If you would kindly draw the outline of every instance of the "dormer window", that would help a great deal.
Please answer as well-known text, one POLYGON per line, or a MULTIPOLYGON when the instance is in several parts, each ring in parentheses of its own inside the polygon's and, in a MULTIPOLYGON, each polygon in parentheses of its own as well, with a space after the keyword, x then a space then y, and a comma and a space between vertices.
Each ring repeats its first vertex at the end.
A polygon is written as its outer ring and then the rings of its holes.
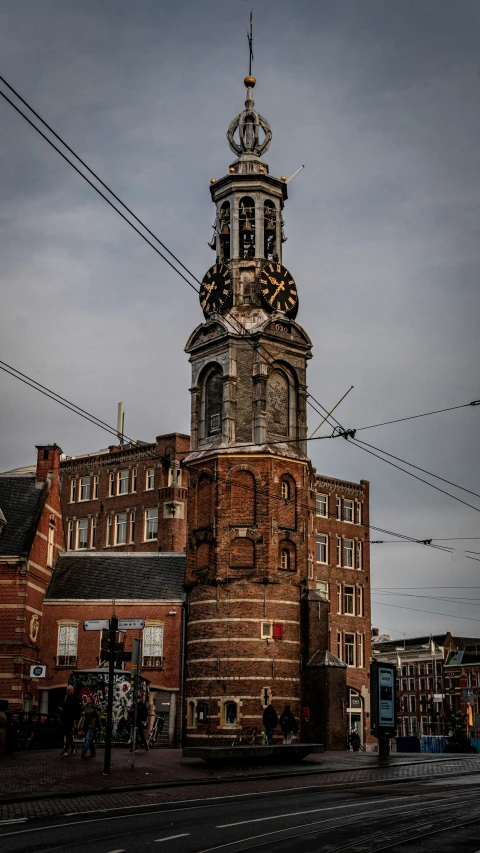
POLYGON ((243 197, 239 203, 239 219, 240 233, 239 237, 240 241, 239 250, 239 254, 241 258, 253 258, 255 255, 255 205, 254 200, 250 197, 243 197))

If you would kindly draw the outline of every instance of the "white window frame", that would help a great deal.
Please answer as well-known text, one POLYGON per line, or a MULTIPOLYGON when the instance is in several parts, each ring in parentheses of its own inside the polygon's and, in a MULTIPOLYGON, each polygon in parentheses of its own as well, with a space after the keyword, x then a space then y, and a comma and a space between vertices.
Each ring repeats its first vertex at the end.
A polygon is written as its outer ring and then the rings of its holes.
POLYGON ((91 519, 90 540, 90 548, 95 550, 96 546, 96 541, 97 523, 97 519, 98 518, 94 517, 91 519))
POLYGON ((336 544, 336 564, 338 567, 342 566, 342 539, 339 537, 337 537, 336 544))
POLYGON ((356 612, 357 616, 362 617, 364 616, 364 609, 363 590, 363 586, 356 586, 356 612))
POLYGON ((354 519, 354 501, 350 499, 344 499, 343 504, 343 520, 347 523, 353 523, 354 519))
POLYGON ((337 614, 342 614, 342 585, 338 583, 337 584, 337 614))
POLYGON ((337 631, 337 657, 341 660, 343 660, 342 639, 342 633, 339 631, 337 631))
POLYGON ((117 495, 123 495, 129 493, 129 475, 130 473, 128 469, 122 469, 117 472, 117 495))
POLYGON ((144 523, 144 541, 153 541, 157 539, 158 535, 158 507, 153 508, 149 508, 145 510, 144 523), (156 525, 151 526, 153 522, 156 522, 156 525), (156 516, 155 516, 151 513, 156 513, 156 516))
POLYGON ((290 495, 290 489, 288 481, 282 479, 281 484, 281 495, 282 499, 287 500, 289 499, 290 495))
POLYGON ((412 713, 416 713, 417 709, 416 704, 416 696, 417 695, 413 694, 409 696, 409 712, 412 713))
POLYGON ((109 497, 113 497, 115 494, 115 474, 114 472, 110 472, 109 477, 109 497))
POLYGON ((67 543, 67 550, 70 551, 74 550, 74 524, 73 520, 68 522, 67 543))
POLYGON ((79 492, 79 502, 83 502, 91 500, 91 476, 80 477, 79 482, 80 487, 79 492))
POLYGON ((76 502, 76 489, 77 483, 76 478, 75 478, 71 480, 70 489, 70 502, 76 502))
POLYGON ((343 539, 343 563, 344 567, 349 568, 354 568, 354 540, 350 539, 343 539), (348 544, 351 543, 351 545, 348 544))
POLYGON ((322 564, 328 564, 328 536, 324 534, 316 534, 316 562, 322 564))
POLYGON ((99 476, 97 473, 93 478, 93 499, 98 499, 99 489, 99 476))
POLYGON ((356 667, 356 657, 355 638, 355 634, 348 632, 344 632, 344 661, 348 667, 356 667), (347 642, 347 637, 352 637, 352 642, 347 642), (348 662, 351 657, 352 662, 348 662), (349 650, 347 653, 347 649, 349 650))
POLYGON ((88 545, 89 523, 88 518, 84 519, 77 519, 75 527, 75 550, 88 550, 88 545), (81 531, 85 533, 84 539, 85 545, 82 547, 80 547, 80 533, 81 531))
POLYGON ((344 615, 355 616, 355 587, 351 585, 345 585, 343 588, 343 609, 344 615))
POLYGON ((361 540, 357 540, 355 544, 355 556, 356 564, 355 564, 357 569, 360 570, 362 569, 362 542, 361 540))
POLYGON ((143 666, 159 667, 163 666, 164 630, 164 625, 160 623, 150 624, 146 623, 143 633, 143 666), (149 640, 149 634, 154 635, 149 640))
POLYGON ((317 517, 328 517, 328 495, 319 493, 316 493, 316 507, 315 509, 317 517), (318 511, 321 510, 323 509, 325 511, 318 511))
POLYGON ((136 515, 135 511, 130 511, 129 518, 129 544, 133 544, 135 540, 135 525, 136 515))
POLYGON ((362 506, 361 502, 356 501, 355 504, 355 523, 361 525, 362 523, 362 506))
POLYGON ((271 639, 273 636, 273 620, 271 621, 262 620, 260 629, 261 633, 261 639, 271 639))
POLYGON ((169 469, 169 484, 168 482, 169 487, 173 487, 182 488, 182 471, 179 465, 175 465, 169 469))
POLYGON ((61 624, 58 626, 57 645, 57 664, 60 658, 65 658, 65 662, 58 664, 62 666, 75 665, 78 655, 78 624, 61 624))
POLYGON ((288 570, 290 561, 289 558, 290 557, 289 552, 287 549, 282 549, 280 553, 280 568, 288 570))
POLYGON ((337 520, 342 520, 342 501, 341 497, 337 496, 336 499, 336 516, 337 520))
POLYGON ((123 545, 127 544, 127 530, 128 514, 125 512, 121 513, 117 513, 115 516, 115 545, 123 545), (122 539, 120 539, 119 534, 120 528, 122 528, 122 539))
POLYGON ((224 701, 223 707, 222 712, 223 710, 223 721, 224 727, 237 727, 239 724, 239 713, 238 702, 229 698, 228 700, 224 701), (227 720, 227 707, 230 705, 235 705, 236 711, 235 721, 231 722, 227 720))
POLYGON ((364 635, 360 632, 357 636, 357 665, 360 669, 364 667, 364 635))
POLYGON ((135 466, 132 470, 131 493, 136 493, 137 489, 137 469, 135 466))
POLYGON ((149 491, 154 489, 155 468, 146 469, 145 476, 146 474, 145 485, 145 491, 149 491))
POLYGON ((329 599, 329 582, 327 581, 318 581, 317 579, 316 584, 316 591, 323 595, 328 601, 329 599))
POLYGON ((106 547, 110 547, 112 543, 112 516, 108 515, 106 519, 106 547))

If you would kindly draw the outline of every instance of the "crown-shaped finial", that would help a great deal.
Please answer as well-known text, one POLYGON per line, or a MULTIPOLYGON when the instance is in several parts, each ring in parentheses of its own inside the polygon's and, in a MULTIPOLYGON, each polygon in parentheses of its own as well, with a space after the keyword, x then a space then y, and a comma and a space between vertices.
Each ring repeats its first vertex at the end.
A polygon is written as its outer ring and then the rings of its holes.
POLYGON ((247 91, 245 103, 245 110, 232 120, 227 130, 227 140, 232 151, 239 157, 243 155, 252 155, 261 156, 268 150, 272 137, 272 132, 268 121, 254 109, 255 105, 253 98, 253 88, 256 83, 256 78, 249 74, 244 81, 247 91), (234 138, 238 129, 238 141, 234 138), (260 135, 261 130, 263 131, 263 139, 260 135))

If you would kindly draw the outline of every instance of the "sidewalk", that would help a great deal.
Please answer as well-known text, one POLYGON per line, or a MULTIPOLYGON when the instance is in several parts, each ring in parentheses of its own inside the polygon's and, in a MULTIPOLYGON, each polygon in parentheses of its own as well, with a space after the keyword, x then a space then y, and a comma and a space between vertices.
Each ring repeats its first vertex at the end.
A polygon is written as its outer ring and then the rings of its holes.
POLYGON ((381 759, 374 753, 333 752, 321 754, 313 754, 297 765, 259 764, 232 766, 210 767, 200 760, 182 758, 181 750, 163 750, 137 751, 135 759, 135 770, 131 769, 132 753, 123 749, 112 750, 111 776, 103 776, 103 749, 98 749, 96 759, 81 760, 79 751, 76 755, 63 757, 55 750, 35 750, 10 754, 0 758, 0 804, 50 796, 55 798, 89 794, 97 792, 152 787, 194 786, 221 781, 242 781, 248 778, 270 778, 302 776, 351 771, 367 771, 366 775, 374 779, 381 770, 387 768, 395 774, 394 767, 415 766, 436 763, 467 761, 472 770, 480 770, 480 756, 463 756, 415 754, 392 754, 389 759, 381 759))

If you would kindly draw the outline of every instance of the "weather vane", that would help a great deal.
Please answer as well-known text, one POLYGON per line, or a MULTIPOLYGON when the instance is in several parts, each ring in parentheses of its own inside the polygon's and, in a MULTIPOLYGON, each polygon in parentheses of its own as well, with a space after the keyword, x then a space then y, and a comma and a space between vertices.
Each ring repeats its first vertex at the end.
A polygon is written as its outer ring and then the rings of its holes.
POLYGON ((250 30, 247 34, 247 38, 249 45, 249 76, 253 75, 252 74, 252 63, 254 59, 253 52, 253 8, 250 13, 250 30))

